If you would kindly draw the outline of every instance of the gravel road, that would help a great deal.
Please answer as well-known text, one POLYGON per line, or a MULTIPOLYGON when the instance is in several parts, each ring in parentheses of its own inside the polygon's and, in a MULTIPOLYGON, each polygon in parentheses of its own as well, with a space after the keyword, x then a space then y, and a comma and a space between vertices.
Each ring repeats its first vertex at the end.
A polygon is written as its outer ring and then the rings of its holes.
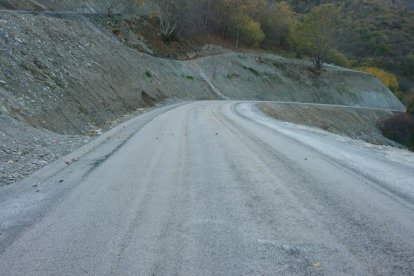
POLYGON ((193 102, 154 110, 123 124, 65 158, 17 184, 0 188, 0 275, 414 275, 414 154, 407 151, 376 146, 309 128, 280 122, 262 115, 253 104, 233 102, 193 102))

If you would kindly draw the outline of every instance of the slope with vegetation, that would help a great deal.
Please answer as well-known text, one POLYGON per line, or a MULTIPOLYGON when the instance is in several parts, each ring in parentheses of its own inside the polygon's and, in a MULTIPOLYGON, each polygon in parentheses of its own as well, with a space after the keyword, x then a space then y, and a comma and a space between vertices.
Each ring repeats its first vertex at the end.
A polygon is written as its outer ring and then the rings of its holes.
POLYGON ((395 75, 399 82, 398 87, 393 92, 408 105, 414 95, 414 30, 414 11, 411 1, 371 0, 360 1, 356 0, 311 0, 307 1, 229 0, 170 1, 166 0, 150 1, 153 11, 152 16, 158 19, 162 26, 171 26, 169 32, 160 31, 166 41, 186 37, 203 32, 212 33, 232 43, 233 47, 259 47, 298 56, 310 56, 315 62, 316 67, 320 67, 325 62, 353 68, 369 67, 386 71, 395 75))
POLYGON ((125 115, 159 103, 186 100, 223 99, 291 101, 337 104, 404 110, 397 98, 373 75, 325 64, 321 70, 314 70, 311 62, 262 53, 257 46, 272 45, 279 49, 288 49, 291 29, 297 22, 297 13, 287 3, 276 3, 276 9, 266 9, 270 14, 268 25, 256 21, 261 15, 259 6, 254 9, 258 13, 251 13, 251 2, 245 2, 239 7, 221 5, 220 1, 196 1, 190 6, 184 0, 176 1, 159 0, 144 4, 144 17, 125 15, 122 9, 131 5, 137 6, 140 1, 55 1, 49 0, 27 1, 4 1, 0 2, 1 8, 70 11, 53 13, 0 11, 0 126, 0 162, 0 182, 9 183, 23 177, 43 164, 50 162, 88 140, 87 135, 92 135, 107 124, 125 115), (224 45, 228 48, 239 46, 238 52, 211 45, 203 46, 209 42, 224 45), (109 14, 110 3, 116 4, 109 14), (20 170, 25 171, 14 176, 20 170))

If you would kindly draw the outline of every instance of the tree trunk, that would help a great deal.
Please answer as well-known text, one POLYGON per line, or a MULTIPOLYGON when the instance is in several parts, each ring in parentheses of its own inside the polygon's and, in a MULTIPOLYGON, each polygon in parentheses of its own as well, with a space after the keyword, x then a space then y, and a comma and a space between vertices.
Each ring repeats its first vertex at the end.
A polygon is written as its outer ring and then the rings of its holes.
POLYGON ((316 71, 321 71, 323 66, 323 62, 320 56, 318 55, 317 54, 314 58, 314 64, 316 71))
POLYGON ((237 29, 236 44, 236 49, 240 48, 239 47, 239 38, 240 32, 240 28, 238 25, 237 29))
POLYGON ((207 9, 205 19, 205 26, 207 30, 208 27, 209 18, 210 14, 210 4, 211 0, 208 0, 207 3, 207 9))

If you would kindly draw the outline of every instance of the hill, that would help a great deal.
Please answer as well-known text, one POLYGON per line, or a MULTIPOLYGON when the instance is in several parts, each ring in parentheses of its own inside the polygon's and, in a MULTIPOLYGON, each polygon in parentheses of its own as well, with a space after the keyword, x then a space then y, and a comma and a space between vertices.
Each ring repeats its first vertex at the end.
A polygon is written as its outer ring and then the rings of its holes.
POLYGON ((106 127, 124 116, 158 104, 187 100, 224 99, 290 101, 337 104, 404 110, 400 102, 379 80, 368 74, 328 65, 321 75, 313 73, 310 62, 294 59, 290 59, 271 54, 234 52, 210 45, 199 48, 186 54, 187 60, 175 60, 156 57, 144 38, 133 28, 120 29, 119 18, 98 14, 48 13, 0 12, 1 27, 0 32, 0 125, 0 183, 7 184, 16 181, 83 144, 106 127))
POLYGON ((4 55, 0 64, 5 84, 0 89, 2 104, 13 116, 22 119, 35 127, 44 127, 56 132, 84 133, 89 131, 94 125, 98 125, 156 101, 168 98, 195 99, 213 99, 223 97, 242 100, 270 100, 293 101, 355 105, 396 109, 402 109, 401 103, 376 79, 369 75, 335 67, 327 67, 327 72, 320 77, 314 76, 308 63, 269 55, 263 55, 263 63, 255 63, 255 55, 230 53, 220 56, 212 56, 193 61, 179 61, 160 59, 124 46, 109 30, 97 28, 88 18, 72 15, 62 18, 40 15, 2 13, 1 17, 5 23, 2 31, 4 55))

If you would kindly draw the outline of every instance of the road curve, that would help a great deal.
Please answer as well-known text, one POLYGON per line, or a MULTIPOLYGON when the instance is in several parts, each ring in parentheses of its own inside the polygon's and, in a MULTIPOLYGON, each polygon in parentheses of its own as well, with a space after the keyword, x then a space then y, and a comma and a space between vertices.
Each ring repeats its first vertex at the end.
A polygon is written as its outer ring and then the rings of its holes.
POLYGON ((134 125, 112 136, 77 159, 69 160, 70 164, 39 183, 30 178, 16 185, 0 189, 0 275, 414 275, 414 154, 370 145, 318 131, 279 122, 258 113, 253 104, 232 102, 194 102, 165 109, 134 119, 134 125))

